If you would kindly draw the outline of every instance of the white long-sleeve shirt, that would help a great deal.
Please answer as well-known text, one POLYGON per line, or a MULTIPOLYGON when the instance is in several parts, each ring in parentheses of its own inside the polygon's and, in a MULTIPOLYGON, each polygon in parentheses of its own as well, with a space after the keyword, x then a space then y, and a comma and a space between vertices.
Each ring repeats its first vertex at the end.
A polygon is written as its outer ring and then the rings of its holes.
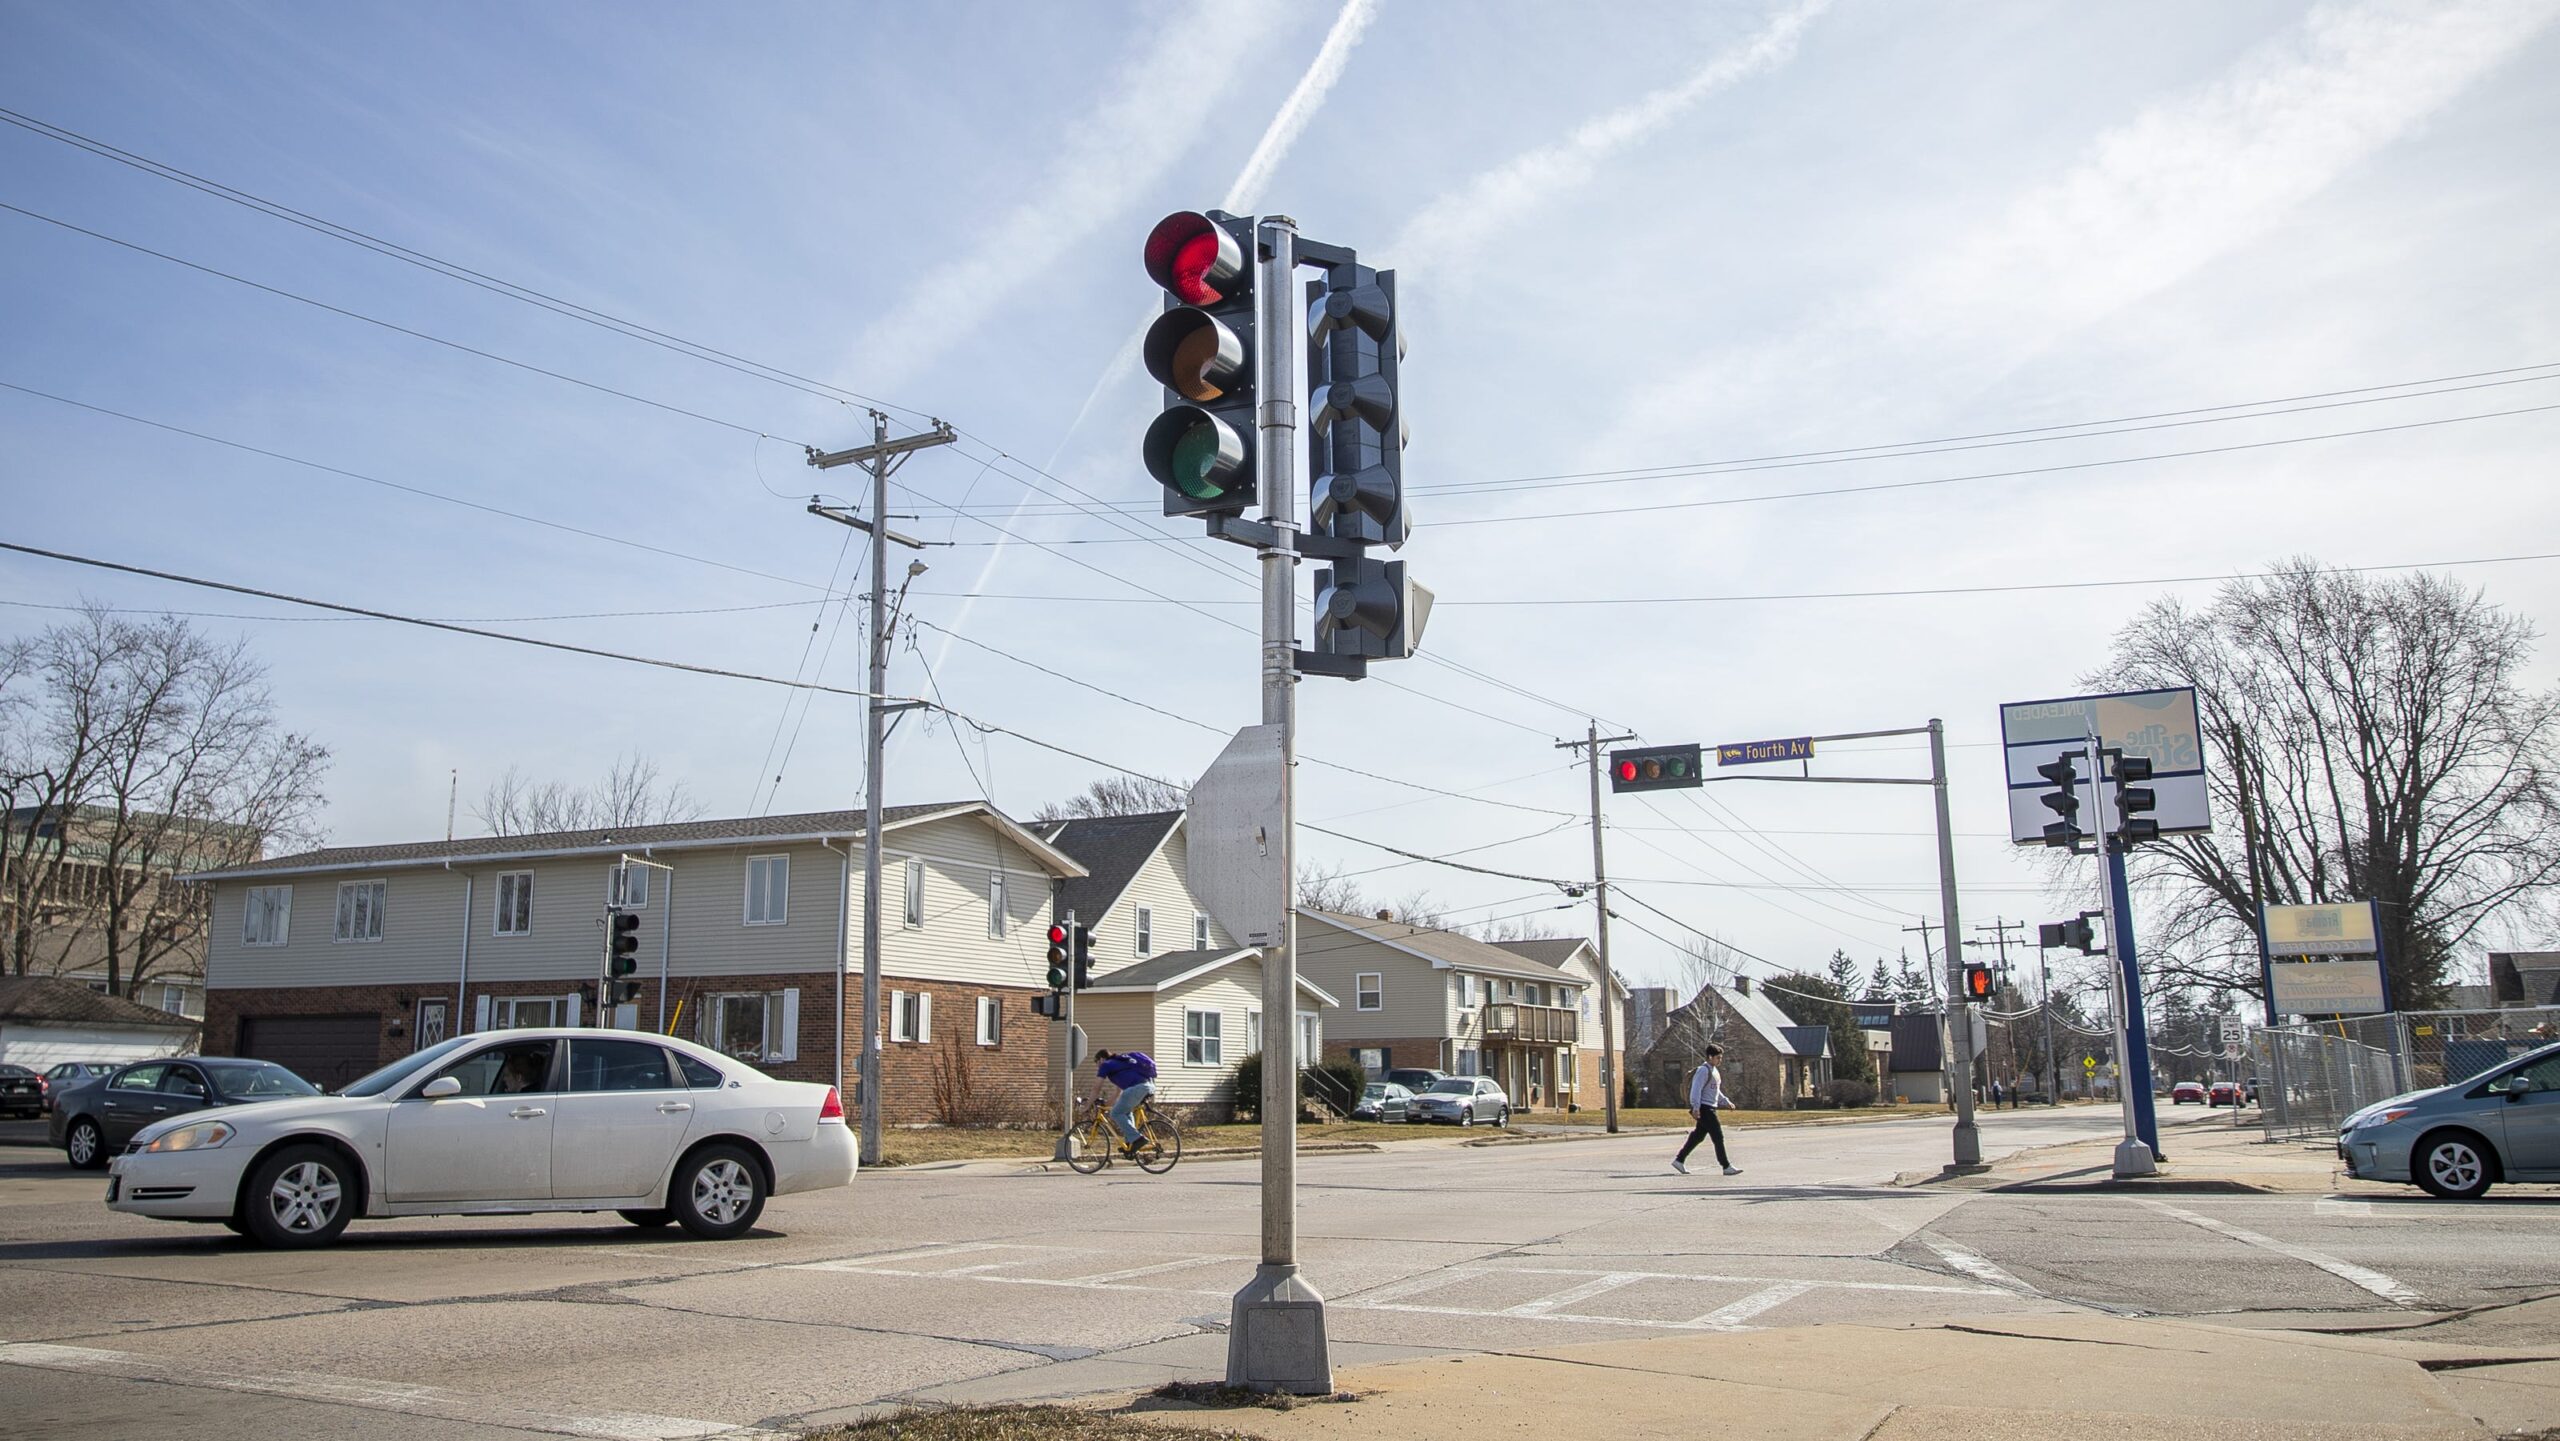
POLYGON ((1689 1103, 1692 1110, 1710 1106, 1718 1108, 1730 1107, 1731 1102, 1721 1086, 1720 1069, 1711 1063, 1701 1063, 1692 1074, 1689 1091, 1689 1103))

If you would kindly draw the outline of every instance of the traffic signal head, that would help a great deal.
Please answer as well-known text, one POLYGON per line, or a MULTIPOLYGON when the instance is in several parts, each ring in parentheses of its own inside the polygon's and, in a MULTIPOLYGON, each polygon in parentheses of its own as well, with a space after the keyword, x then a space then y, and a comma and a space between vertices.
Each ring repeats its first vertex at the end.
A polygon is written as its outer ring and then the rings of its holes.
POLYGON ((637 1003, 642 989, 640 982, 629 980, 615 982, 613 988, 613 1003, 617 1005, 637 1003))
POLYGON ((1990 967, 1970 964, 1964 967, 1963 980, 1966 999, 1973 1001, 1988 1001, 1994 994, 1993 976, 1990 967))
POLYGON ((2078 822, 2080 803, 2077 790, 2078 778, 2075 757, 2067 753, 2036 769, 2036 773, 2057 788, 2039 796, 2040 803, 2057 813, 2058 820, 2044 827, 2044 845, 2067 847, 2079 842, 2083 834, 2078 822))
POLYGON ((1164 515, 1239 515, 1257 499, 1254 447, 1254 253, 1251 218, 1187 211, 1168 216, 1152 230, 1143 253, 1147 272, 1165 292, 1164 311, 1146 333, 1141 353, 1148 370, 1165 388, 1165 409, 1148 428, 1142 446, 1143 462, 1165 488, 1164 515))
POLYGON ((1313 649, 1322 654, 1370 659, 1402 659, 1415 654, 1434 599, 1431 591, 1411 581, 1403 562, 1363 558, 1338 560, 1316 573, 1313 649))
POLYGON ((1696 787, 1702 784, 1701 745, 1687 744, 1612 751, 1609 758, 1609 770, 1613 793, 1696 787))
POLYGON ((1046 979, 1051 991, 1067 990, 1070 980, 1069 932, 1064 924, 1054 923, 1048 928, 1046 957, 1047 967, 1046 979))
POLYGON ((2114 799, 2118 837, 2121 844, 2130 845, 2158 839, 2160 833, 2159 822, 2146 814, 2155 808, 2158 796, 2153 788, 2128 783, 2151 780, 2154 766, 2148 758, 2119 754, 2114 759, 2114 799))
POLYGON ((1080 990, 1089 987, 1092 983, 1091 929, 1087 926, 1079 925, 1074 928, 1073 939, 1073 967, 1075 988, 1080 990))
POLYGON ((609 933, 609 969, 612 976, 621 977, 632 975, 637 970, 638 930, 641 920, 635 912, 616 911, 611 914, 609 933))
POLYGON ((1308 428, 1312 523, 1317 532, 1352 544, 1400 547, 1410 530, 1402 483, 1402 456, 1406 435, 1400 408, 1399 377, 1403 346, 1396 307, 1395 274, 1348 262, 1330 267, 1324 278, 1309 283, 1308 428))

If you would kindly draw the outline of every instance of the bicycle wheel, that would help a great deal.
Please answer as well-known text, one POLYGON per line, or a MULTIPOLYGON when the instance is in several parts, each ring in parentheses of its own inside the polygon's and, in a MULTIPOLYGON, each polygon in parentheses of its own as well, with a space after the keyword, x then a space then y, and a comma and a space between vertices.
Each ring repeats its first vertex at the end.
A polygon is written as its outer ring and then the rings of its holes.
POLYGON ((1162 1174, 1170 1170, 1180 1159, 1182 1144, 1180 1129, 1170 1118, 1150 1113, 1144 1122, 1141 1147, 1136 1158, 1141 1169, 1150 1174, 1162 1174))
POLYGON ((1111 1145, 1099 1136, 1099 1126, 1089 1123, 1079 1125, 1069 1136, 1069 1152, 1067 1163, 1076 1173, 1089 1175, 1096 1173, 1111 1164, 1111 1145))

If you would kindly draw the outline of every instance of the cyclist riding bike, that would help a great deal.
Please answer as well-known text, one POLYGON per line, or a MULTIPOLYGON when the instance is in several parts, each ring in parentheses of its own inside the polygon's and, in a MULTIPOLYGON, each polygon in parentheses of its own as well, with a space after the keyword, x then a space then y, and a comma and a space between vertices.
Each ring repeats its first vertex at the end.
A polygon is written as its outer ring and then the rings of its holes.
POLYGON ((1122 1138, 1124 1153, 1136 1156, 1142 1137, 1131 1115, 1135 1108, 1155 1093, 1156 1064, 1143 1052, 1114 1053, 1106 1050, 1097 1055, 1097 1077, 1119 1089, 1110 1113, 1111 1122, 1122 1138))

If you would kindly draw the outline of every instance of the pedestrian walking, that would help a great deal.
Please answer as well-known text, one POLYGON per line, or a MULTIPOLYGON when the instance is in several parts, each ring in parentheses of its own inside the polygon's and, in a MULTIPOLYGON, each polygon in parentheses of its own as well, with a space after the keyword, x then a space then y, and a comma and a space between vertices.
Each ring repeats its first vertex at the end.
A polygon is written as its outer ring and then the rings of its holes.
POLYGON ((1733 1104, 1722 1087, 1718 1063, 1722 1054, 1721 1046, 1706 1047, 1703 1059, 1690 1078, 1689 1103, 1696 1120, 1696 1126, 1672 1163, 1672 1170, 1681 1175, 1690 1174, 1685 1162, 1701 1141, 1711 1139, 1717 1161, 1726 1176, 1742 1174, 1739 1168, 1731 1164, 1717 1111, 1733 1104))

